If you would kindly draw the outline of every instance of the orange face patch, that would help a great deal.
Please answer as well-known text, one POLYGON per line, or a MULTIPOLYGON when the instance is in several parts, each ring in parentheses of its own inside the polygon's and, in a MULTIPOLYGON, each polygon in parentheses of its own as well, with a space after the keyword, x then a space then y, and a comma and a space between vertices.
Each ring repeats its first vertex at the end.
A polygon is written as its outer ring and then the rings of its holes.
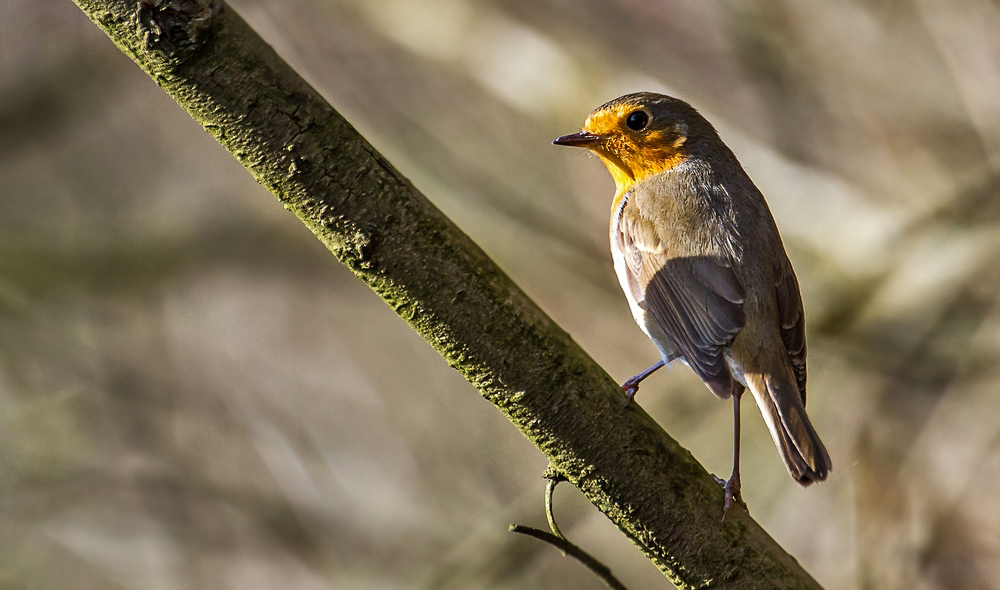
POLYGON ((596 111, 589 116, 585 122, 583 128, 585 130, 600 135, 608 135, 625 129, 624 124, 624 120, 628 114, 640 108, 638 105, 622 104, 613 108, 596 111))
POLYGON ((687 138, 683 134, 673 133, 660 129, 643 130, 637 131, 628 128, 624 122, 630 113, 643 108, 639 104, 620 104, 613 107, 596 111, 589 116, 582 128, 586 131, 601 136, 602 140, 589 147, 600 156, 615 181, 617 189, 613 207, 616 207, 622 196, 635 184, 653 175, 667 171, 684 161, 686 157, 682 148, 687 138))

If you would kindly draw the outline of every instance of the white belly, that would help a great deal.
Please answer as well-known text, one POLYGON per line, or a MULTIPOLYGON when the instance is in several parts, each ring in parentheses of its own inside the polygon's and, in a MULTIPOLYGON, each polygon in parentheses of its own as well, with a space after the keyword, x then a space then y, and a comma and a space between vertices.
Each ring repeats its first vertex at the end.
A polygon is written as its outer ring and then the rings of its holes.
POLYGON ((622 289, 628 302, 633 317, 641 329, 645 332, 647 336, 651 337, 646 324, 646 320, 647 312, 641 304, 637 301, 632 292, 629 282, 628 273, 623 252, 619 249, 618 241, 615 237, 617 233, 617 218, 612 227, 611 249, 615 271, 622 289))
POLYGON ((619 247, 618 235, 621 213, 627 201, 627 197, 622 202, 612 219, 610 231, 610 243, 614 267, 621 287, 628 302, 633 318, 643 332, 656 344, 665 362, 668 363, 678 356, 676 349, 641 301, 637 300, 633 293, 624 254, 619 247))

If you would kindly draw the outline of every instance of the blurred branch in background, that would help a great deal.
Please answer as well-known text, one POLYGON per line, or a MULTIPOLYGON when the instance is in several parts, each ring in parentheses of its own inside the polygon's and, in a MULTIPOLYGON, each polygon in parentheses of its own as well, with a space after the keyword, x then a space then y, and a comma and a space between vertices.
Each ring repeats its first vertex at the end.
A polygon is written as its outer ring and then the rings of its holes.
MULTIPOLYGON (((804 290, 810 353, 810 411, 840 468, 825 485, 801 491, 788 481, 760 419, 746 413, 744 494, 755 518, 827 588, 1000 589, 1000 508, 989 500, 1000 485, 1000 317, 993 268, 999 246, 1000 4, 986 0, 947 3, 801 0, 708 3, 683 0, 232 0, 239 13, 442 210, 470 235, 603 366, 621 380, 657 358, 628 315, 607 252, 606 215, 613 189, 599 161, 550 148, 550 139, 577 127, 590 108, 627 91, 652 90, 676 94, 702 109, 765 192, 804 290)), ((13 587, 136 588, 597 588, 590 573, 534 541, 512 539, 505 526, 538 516, 539 478, 546 460, 355 277, 336 265, 316 240, 68 1, 6 0, 0 4, 0 407, 0 583, 13 587)), ((714 472, 729 469, 731 413, 683 369, 656 377, 640 404, 714 472)), ((663 576, 569 485, 558 497, 560 524, 567 536, 597 555, 632 589, 663 585, 663 576)))

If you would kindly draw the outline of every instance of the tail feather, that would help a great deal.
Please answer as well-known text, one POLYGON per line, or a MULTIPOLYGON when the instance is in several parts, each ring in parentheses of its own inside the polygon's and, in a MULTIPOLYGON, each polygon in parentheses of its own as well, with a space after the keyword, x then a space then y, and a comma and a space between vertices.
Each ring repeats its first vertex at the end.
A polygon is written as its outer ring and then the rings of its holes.
POLYGON ((824 481, 832 469, 832 464, 828 452, 808 418, 800 392, 789 374, 787 379, 772 375, 749 375, 748 384, 760 408, 766 423, 791 477, 805 487, 816 481, 824 481))

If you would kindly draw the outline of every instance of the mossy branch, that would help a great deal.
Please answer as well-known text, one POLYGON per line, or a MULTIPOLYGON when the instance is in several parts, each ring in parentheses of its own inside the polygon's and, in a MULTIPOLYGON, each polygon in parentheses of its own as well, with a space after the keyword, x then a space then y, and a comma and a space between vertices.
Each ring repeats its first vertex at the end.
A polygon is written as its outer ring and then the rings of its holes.
POLYGON ((530 440, 677 585, 684 588, 819 588, 818 584, 743 511, 722 521, 723 490, 702 467, 635 404, 623 410, 622 393, 613 380, 464 234, 403 177, 222 0, 75 0, 85 13, 289 209, 305 223, 342 263, 348 266, 458 370, 530 440))

